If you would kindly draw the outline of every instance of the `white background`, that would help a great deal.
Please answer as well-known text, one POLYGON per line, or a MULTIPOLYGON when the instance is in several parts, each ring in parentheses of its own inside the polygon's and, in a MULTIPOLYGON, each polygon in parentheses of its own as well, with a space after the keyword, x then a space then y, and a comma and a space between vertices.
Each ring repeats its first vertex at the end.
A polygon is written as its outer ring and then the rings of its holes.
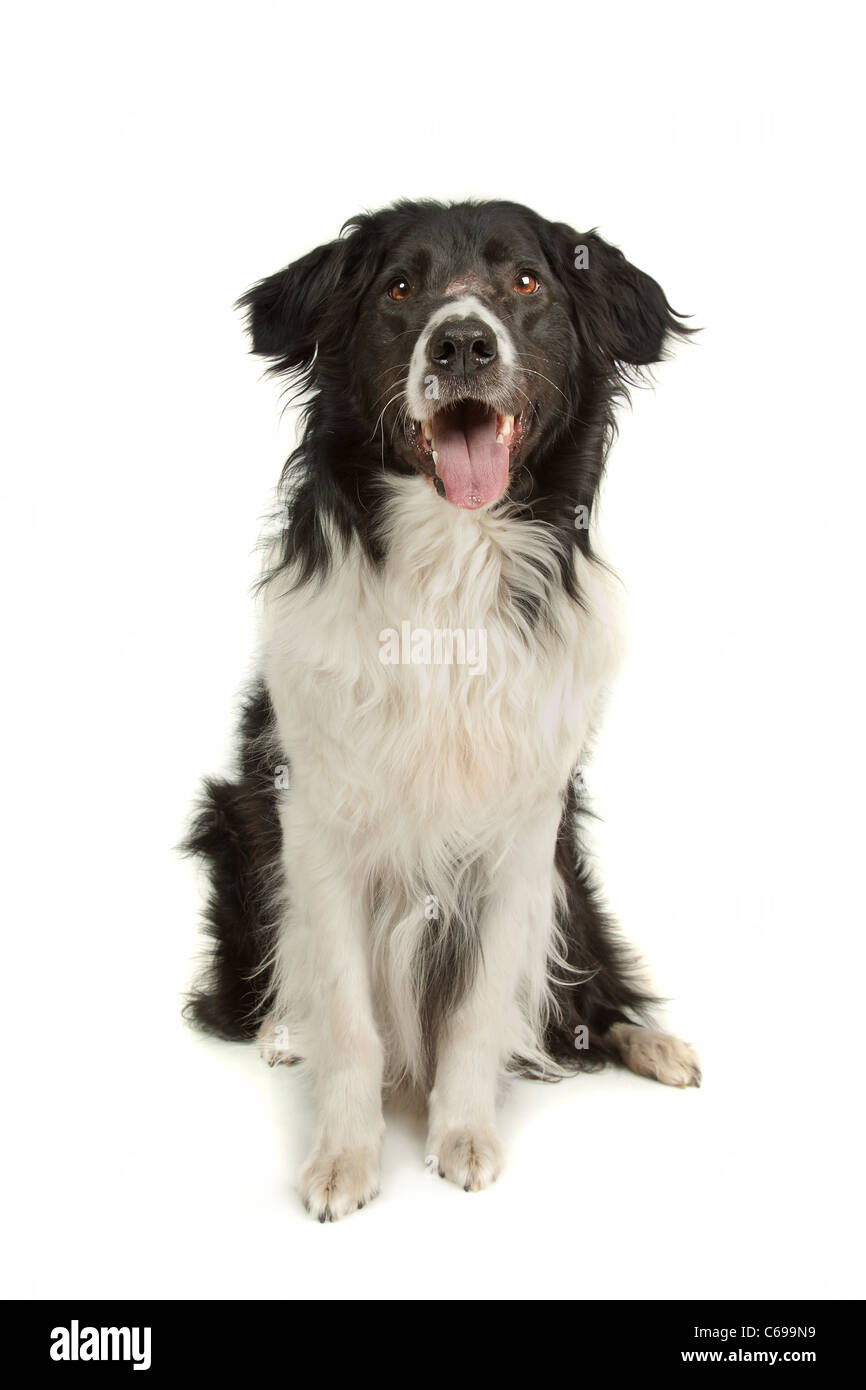
POLYGON ((96 4, 16 6, 3 56, 4 618, 3 1150, 8 1292, 18 1296, 530 1298, 862 1295, 862 603, 864 507, 860 53, 853 4, 476 5, 96 4), (304 1214, 292 1186, 311 1128, 310 1100, 292 1072, 263 1068, 252 1049, 203 1040, 181 1025, 178 1008, 191 975, 200 887, 190 866, 171 855, 200 775, 227 765, 234 696, 254 657, 255 540, 293 430, 245 344, 232 301, 253 281, 335 234, 350 214, 404 196, 513 198, 620 244, 703 329, 624 415, 603 502, 608 548, 631 593, 632 654, 588 780, 603 818, 596 837, 610 897, 671 1003, 670 1025, 700 1048, 705 1087, 681 1094, 615 1070, 550 1087, 517 1083, 502 1116, 509 1163, 495 1190, 470 1197, 424 1172, 422 1127, 395 1115, 386 1140, 382 1197, 351 1220, 321 1229, 304 1214))

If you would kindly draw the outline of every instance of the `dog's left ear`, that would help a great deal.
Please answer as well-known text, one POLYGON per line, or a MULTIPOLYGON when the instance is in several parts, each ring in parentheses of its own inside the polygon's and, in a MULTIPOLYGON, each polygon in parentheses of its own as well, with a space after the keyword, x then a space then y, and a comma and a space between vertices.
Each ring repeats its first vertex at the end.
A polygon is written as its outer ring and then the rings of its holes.
POLYGON ((606 242, 594 231, 581 234, 564 224, 553 224, 552 229, 557 272, 571 294, 576 326, 587 347, 610 363, 639 367, 658 362, 663 357, 665 343, 670 337, 687 335, 691 332, 671 308, 659 283, 628 261, 620 250, 606 242))

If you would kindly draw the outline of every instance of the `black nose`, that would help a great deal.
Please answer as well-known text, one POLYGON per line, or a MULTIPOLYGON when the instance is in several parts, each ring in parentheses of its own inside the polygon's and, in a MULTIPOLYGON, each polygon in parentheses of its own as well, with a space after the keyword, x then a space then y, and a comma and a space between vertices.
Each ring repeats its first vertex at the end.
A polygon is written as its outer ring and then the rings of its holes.
POLYGON ((431 364, 450 373, 467 376, 483 371, 494 361, 497 355, 497 346, 495 334, 487 325, 478 319, 464 318, 451 318, 441 323, 433 333, 429 347, 429 355, 431 364))

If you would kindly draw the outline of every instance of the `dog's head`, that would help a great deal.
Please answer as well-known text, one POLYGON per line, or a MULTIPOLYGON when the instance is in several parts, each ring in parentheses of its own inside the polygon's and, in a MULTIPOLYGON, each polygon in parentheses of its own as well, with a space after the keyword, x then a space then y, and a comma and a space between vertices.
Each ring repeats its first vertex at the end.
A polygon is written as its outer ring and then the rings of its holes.
POLYGON ((492 504, 508 493, 519 465, 531 469, 558 440, 573 436, 586 412, 608 402, 629 372, 660 360, 668 334, 684 332, 658 284, 593 232, 582 234, 509 202, 451 204, 407 203, 353 220, 341 236, 253 287, 241 302, 248 312, 254 352, 273 358, 274 370, 295 375, 316 394, 329 396, 333 435, 375 451, 380 465, 420 471, 454 506, 473 509, 492 504))

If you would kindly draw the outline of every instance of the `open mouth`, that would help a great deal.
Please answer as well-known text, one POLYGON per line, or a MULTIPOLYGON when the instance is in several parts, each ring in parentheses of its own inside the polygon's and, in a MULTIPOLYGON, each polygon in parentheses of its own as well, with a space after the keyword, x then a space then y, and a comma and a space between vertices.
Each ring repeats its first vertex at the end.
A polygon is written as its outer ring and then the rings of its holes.
POLYGON ((452 504, 465 509, 477 509, 502 497, 508 486, 513 458, 523 444, 529 425, 530 407, 515 415, 497 412, 481 401, 464 399, 432 414, 428 419, 408 422, 408 435, 414 451, 433 475, 438 489, 452 504))

